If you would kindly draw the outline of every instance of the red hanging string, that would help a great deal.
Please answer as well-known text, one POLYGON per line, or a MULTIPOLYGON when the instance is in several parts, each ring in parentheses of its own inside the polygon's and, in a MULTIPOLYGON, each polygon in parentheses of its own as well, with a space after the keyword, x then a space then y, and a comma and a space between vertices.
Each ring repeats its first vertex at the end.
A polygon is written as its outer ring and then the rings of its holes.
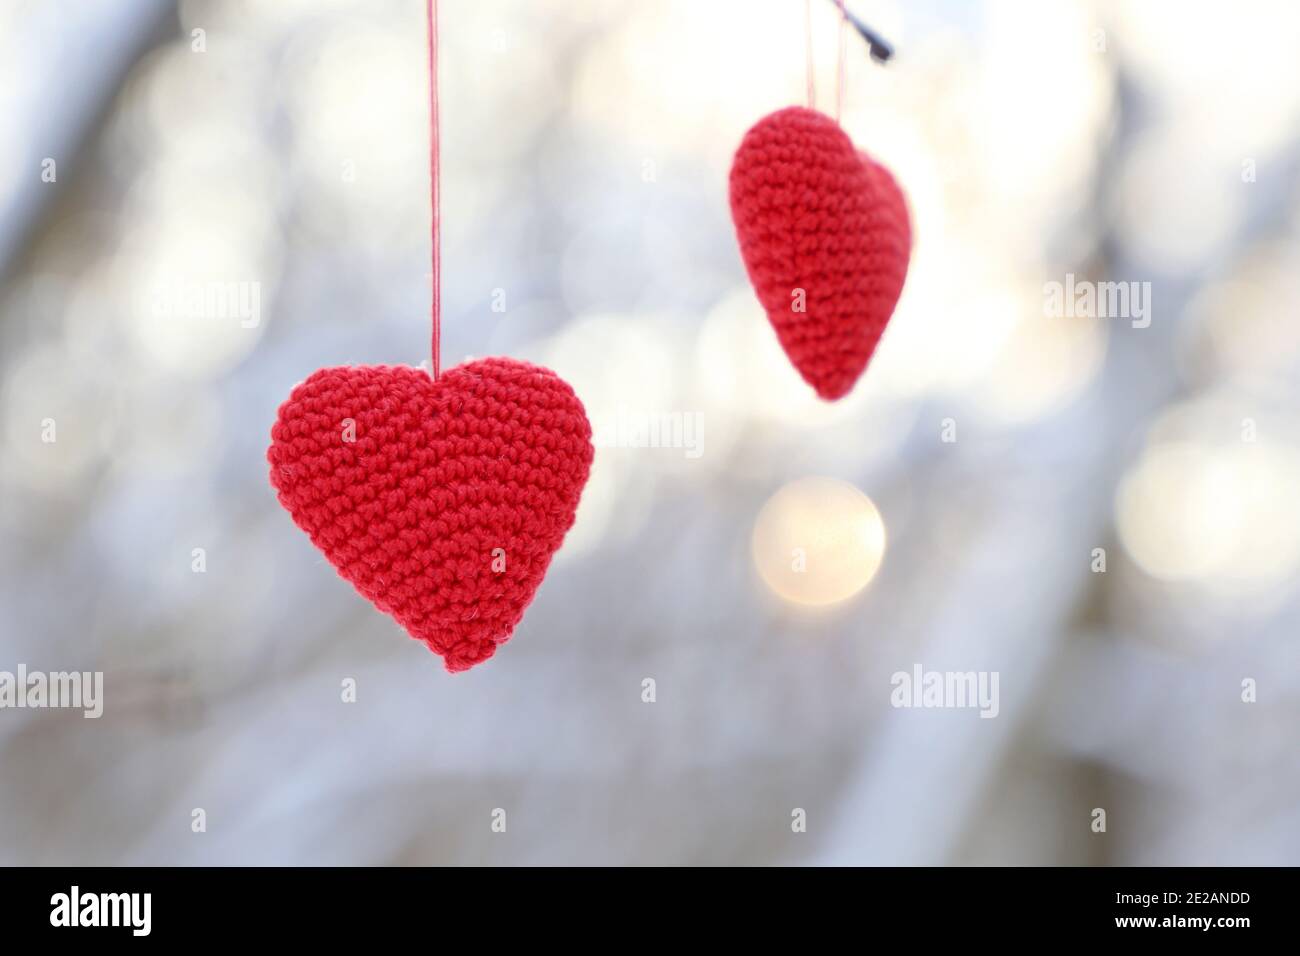
POLYGON ((838 45, 836 75, 837 79, 835 114, 836 123, 840 122, 844 95, 846 74, 845 67, 847 36, 847 12, 845 7, 844 0, 836 0, 840 15, 838 31, 838 45))
MULTIPOLYGON (((835 117, 837 124, 841 118, 846 80, 845 61, 846 57, 848 14, 844 0, 833 0, 839 11, 840 17, 838 28, 838 44, 836 68, 835 117)), ((805 0, 805 28, 807 87, 807 105, 809 109, 815 109, 815 64, 812 19, 812 0, 805 0)))
POLYGON ((426 7, 430 103, 430 167, 431 231, 431 308, 432 330, 432 376, 435 381, 440 377, 440 222, 439 199, 439 143, 437 31, 437 0, 427 0, 426 7))
POLYGON ((808 109, 815 109, 815 74, 812 29, 812 0, 805 0, 805 12, 806 78, 806 96, 808 109))

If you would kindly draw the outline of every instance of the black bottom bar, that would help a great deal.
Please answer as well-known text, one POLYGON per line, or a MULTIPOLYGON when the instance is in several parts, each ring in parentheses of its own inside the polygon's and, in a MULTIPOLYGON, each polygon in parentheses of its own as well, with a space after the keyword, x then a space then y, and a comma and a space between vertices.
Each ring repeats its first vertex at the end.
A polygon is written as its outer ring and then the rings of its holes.
POLYGON ((885 940, 896 934, 927 941, 1096 937, 1185 942, 1194 937, 1229 944, 1252 934, 1279 935, 1292 925, 1294 869, 1169 869, 970 869, 655 871, 640 874, 616 870, 282 869, 12 869, 0 871, 0 908, 7 943, 38 935, 50 941, 75 933, 83 944, 115 937, 209 942, 290 939, 299 945, 316 939, 334 945, 435 930, 429 941, 451 943, 437 934, 454 925, 458 935, 483 927, 491 944, 513 929, 534 934, 537 943, 556 942, 615 924, 634 937, 673 939, 682 931, 703 939, 722 931, 732 943, 752 935, 762 939, 779 930, 854 934, 852 938, 885 940))

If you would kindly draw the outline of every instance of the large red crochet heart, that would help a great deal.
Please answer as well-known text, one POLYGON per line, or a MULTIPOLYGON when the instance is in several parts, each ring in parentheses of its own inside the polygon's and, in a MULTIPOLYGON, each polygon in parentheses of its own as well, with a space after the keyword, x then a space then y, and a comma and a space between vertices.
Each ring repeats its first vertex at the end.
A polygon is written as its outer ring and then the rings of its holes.
POLYGON ((283 505, 345 580, 443 658, 448 671, 462 671, 490 657, 519 622, 572 522, 593 458, 590 423, 574 391, 552 371, 513 359, 489 358, 457 366, 435 382, 425 371, 409 367, 369 366, 322 368, 296 387, 280 409, 268 453, 271 481, 283 505))
POLYGON ((766 116, 748 131, 736 153, 730 175, 730 202, 742 256, 751 280, 779 340, 797 370, 823 399, 834 400, 848 393, 868 363, 902 292, 911 250, 911 231, 904 194, 886 169, 858 150, 837 123, 821 113, 793 106, 766 116))

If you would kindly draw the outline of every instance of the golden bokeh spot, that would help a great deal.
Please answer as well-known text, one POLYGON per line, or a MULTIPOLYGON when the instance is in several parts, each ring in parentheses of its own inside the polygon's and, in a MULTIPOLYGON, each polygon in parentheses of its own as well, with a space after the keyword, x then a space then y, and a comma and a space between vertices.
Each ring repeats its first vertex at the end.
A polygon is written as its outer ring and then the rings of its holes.
POLYGON ((753 559, 761 579, 776 595, 792 603, 811 606, 824 606, 845 600, 864 588, 875 576, 885 555, 886 535, 883 520, 871 499, 855 487, 843 481, 821 477, 806 477, 786 484, 765 503, 756 520, 752 538, 753 559))

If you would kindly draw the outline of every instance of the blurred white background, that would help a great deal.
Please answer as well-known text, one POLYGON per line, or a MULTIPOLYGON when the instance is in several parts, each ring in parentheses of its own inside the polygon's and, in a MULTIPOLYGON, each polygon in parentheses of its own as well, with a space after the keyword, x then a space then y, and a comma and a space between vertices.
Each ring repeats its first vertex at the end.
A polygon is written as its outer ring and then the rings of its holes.
MULTIPOLYGON (((427 104, 422 0, 0 1, 0 670, 103 670, 106 712, 0 710, 0 863, 768 863, 1295 864, 1300 858, 1300 422, 1300 83, 1300 6, 1286 2, 854 1, 849 6, 897 46, 885 68, 851 35, 842 123, 854 141, 890 166, 912 203, 916 244, 903 300, 866 375, 846 401, 821 404, 788 364, 746 280, 728 215, 726 177, 735 145, 761 115, 804 99, 804 0, 441 0, 444 364, 496 353, 548 364, 575 387, 594 422, 625 409, 701 415, 703 451, 601 447, 574 529, 513 640, 487 665, 457 676, 343 583, 275 503, 264 457, 277 404, 317 366, 424 361, 428 346, 427 104), (1000 712, 892 709, 890 675, 914 666, 1000 673, 1000 712), (1151 324, 1045 314, 1044 285, 1077 278, 1151 283, 1151 324), (228 282, 257 288, 258 322, 167 313, 157 299, 228 282), (811 570, 794 574, 785 557, 806 541, 811 570), (491 832, 493 809, 507 810, 507 833, 491 832)), ((820 108, 832 110, 838 19, 833 3, 813 2, 820 108)))

